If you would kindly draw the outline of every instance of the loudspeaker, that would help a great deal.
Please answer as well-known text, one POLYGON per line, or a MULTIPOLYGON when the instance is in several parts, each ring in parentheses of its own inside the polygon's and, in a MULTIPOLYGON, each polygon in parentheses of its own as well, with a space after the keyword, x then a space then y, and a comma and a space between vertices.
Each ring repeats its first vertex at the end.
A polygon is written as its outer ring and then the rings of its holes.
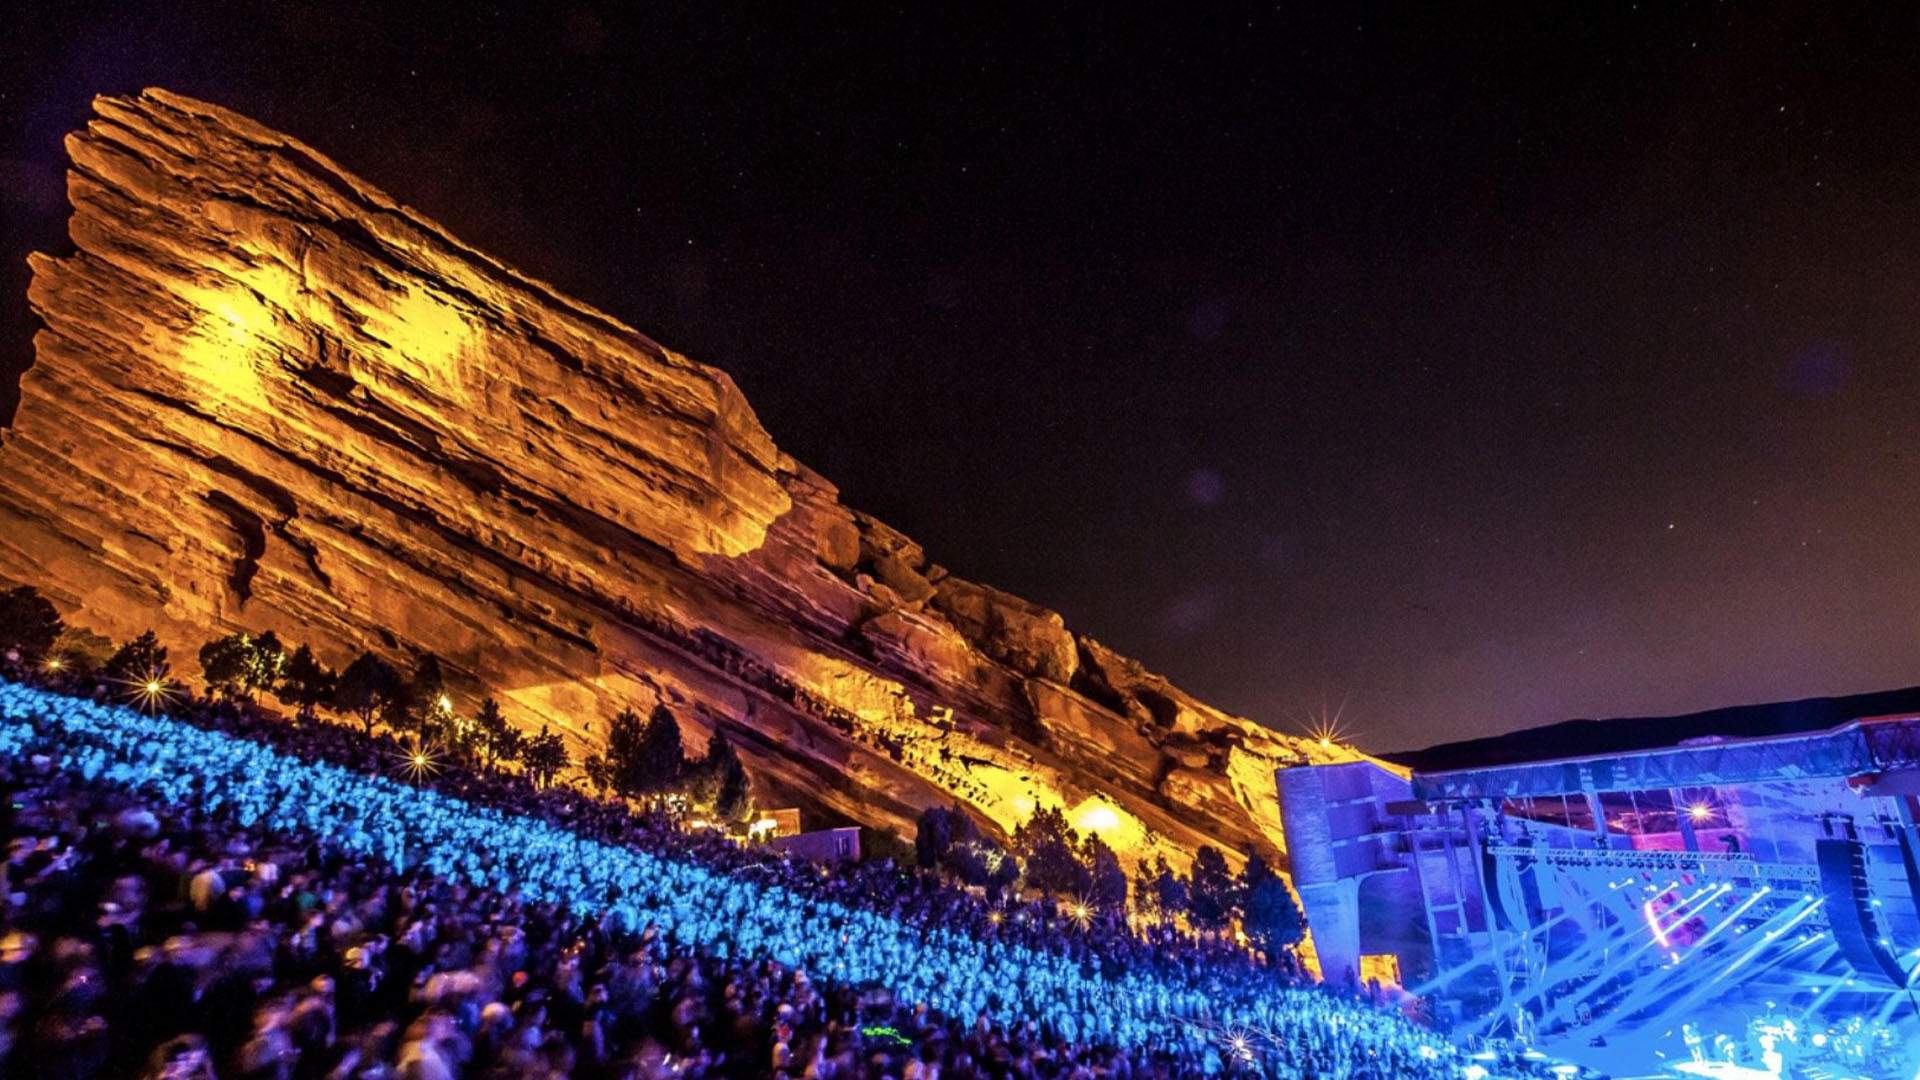
POLYGON ((1816 854, 1828 920, 1841 954, 1858 977, 1895 987, 1904 987, 1905 975, 1893 953, 1880 942, 1881 933, 1868 889, 1865 846, 1857 840, 1832 838, 1816 840, 1816 854))

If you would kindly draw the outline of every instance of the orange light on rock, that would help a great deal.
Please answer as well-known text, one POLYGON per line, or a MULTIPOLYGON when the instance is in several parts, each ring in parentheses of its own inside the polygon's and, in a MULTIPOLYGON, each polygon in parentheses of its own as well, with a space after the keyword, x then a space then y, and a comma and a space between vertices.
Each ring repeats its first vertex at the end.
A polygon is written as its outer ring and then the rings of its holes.
POLYGON ((1146 827, 1138 818, 1108 799, 1095 795, 1088 797, 1073 807, 1068 816, 1075 829, 1084 834, 1097 836, 1118 854, 1126 854, 1141 846, 1146 838, 1146 827))
POLYGON ((206 391, 204 401, 264 408, 268 401, 258 365, 270 348, 275 336, 275 314, 250 287, 240 286, 216 290, 195 290, 184 298, 199 309, 193 324, 179 341, 179 370, 190 377, 206 391))

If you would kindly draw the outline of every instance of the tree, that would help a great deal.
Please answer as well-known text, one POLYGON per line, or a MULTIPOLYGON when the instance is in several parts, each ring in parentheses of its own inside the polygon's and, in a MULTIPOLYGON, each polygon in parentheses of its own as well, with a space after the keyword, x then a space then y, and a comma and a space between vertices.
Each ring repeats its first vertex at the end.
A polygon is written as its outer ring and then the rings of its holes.
POLYGON ((108 660, 103 673, 110 679, 123 683, 134 684, 149 681, 165 681, 170 671, 167 648, 158 643, 156 632, 149 630, 119 648, 108 660))
POLYGON ((923 869, 931 870, 941 865, 945 861, 953 843, 953 827, 952 812, 943 807, 935 806, 923 810, 917 819, 915 842, 916 862, 923 869))
POLYGON ((21 586, 0 594, 0 653, 11 654, 12 659, 24 665, 36 665, 47 655, 61 635, 64 625, 54 606, 30 586, 21 586))
POLYGON ((445 678, 441 663, 436 654, 426 653, 419 659, 408 687, 409 697, 416 706, 424 710, 447 706, 445 678))
POLYGON ((649 774, 645 764, 647 721, 630 707, 622 709, 610 722, 604 755, 607 763, 609 788, 624 797, 636 797, 643 792, 649 774))
POLYGON ((1154 879, 1151 867, 1143 860, 1137 869, 1130 892, 1130 898, 1133 911, 1144 919, 1160 919, 1160 912, 1156 893, 1153 887, 1154 879))
POLYGON ((1017 828, 1012 839, 1025 869, 1028 884, 1050 899, 1055 893, 1085 894, 1090 884, 1088 872, 1078 858, 1079 839, 1058 806, 1037 809, 1027 822, 1017 828))
POLYGON ((282 701, 296 706, 298 718, 303 722, 313 722, 318 707, 333 702, 338 675, 318 662, 309 646, 302 644, 285 662, 278 685, 273 691, 282 701))
MULTIPOLYGON (((986 888, 992 876, 993 868, 989 861, 987 849, 983 845, 971 844, 954 844, 948 848, 939 865, 963 884, 986 888)), ((1000 862, 1006 863, 1014 862, 1002 854, 1000 862)), ((920 851, 916 842, 916 863, 920 851)))
POLYGON ((709 740, 707 756, 695 760, 689 760, 681 782, 678 786, 690 806, 700 811, 711 815, 718 801, 724 776, 718 768, 710 767, 709 761, 715 749, 713 739, 721 737, 717 730, 709 740))
POLYGON ((442 743, 455 757, 465 763, 477 763, 480 759, 482 748, 482 738, 473 721, 448 711, 440 725, 442 743))
POLYGON ((710 738, 705 756, 686 770, 684 787, 689 803, 722 823, 740 825, 750 820, 752 809, 750 780, 733 745, 717 728, 710 738))
POLYGON ((1022 875, 1023 869, 1018 859, 994 842, 982 840, 971 845, 974 850, 978 851, 987 871, 984 887, 990 899, 997 899, 1011 891, 1022 875))
POLYGON ((451 704, 446 695, 444 675, 437 654, 425 653, 416 663, 414 671, 386 703, 382 713, 388 724, 395 729, 412 732, 420 742, 452 742, 448 728, 451 717, 451 704))
POLYGON ((231 700, 251 701, 260 690, 270 688, 279 680, 287 662, 284 648, 271 630, 256 637, 240 632, 206 642, 199 651, 199 659, 210 693, 217 691, 231 700))
POLYGON ((1196 853, 1189 883, 1189 917, 1197 929, 1218 931, 1225 928, 1231 920, 1235 904, 1237 883, 1222 854, 1211 846, 1202 845, 1196 853))
POLYGON ((718 788, 713 803, 713 814, 719 820, 734 825, 744 825, 752 818, 754 809, 750 778, 730 741, 717 732, 711 741, 703 767, 708 776, 718 777, 718 788))
POLYGON ((939 865, 965 884, 982 887, 991 886, 997 872, 1004 877, 1003 886, 1009 886, 1018 880, 1019 870, 1018 863, 996 844, 982 838, 974 821, 957 801, 953 806, 945 810, 947 831, 950 837, 950 842, 939 865))
POLYGON ((475 741, 485 763, 490 767, 504 760, 511 760, 512 756, 507 753, 510 741, 518 735, 517 731, 509 724, 496 701, 489 696, 480 701, 474 719, 475 741))
POLYGON ((1128 878, 1115 852, 1098 835, 1088 835, 1083 846, 1083 853, 1090 880, 1087 897, 1090 904, 1103 911, 1125 913, 1128 893, 1128 878))
POLYGON ((1190 893, 1187 883, 1174 871, 1163 854, 1157 856, 1151 872, 1151 889, 1154 907, 1158 911, 1163 922, 1169 922, 1188 910, 1190 905, 1190 893))
POLYGON ((398 673, 390 664, 366 650, 339 675, 336 685, 334 702, 336 709, 359 716, 365 735, 371 737, 376 717, 391 708, 392 703, 401 693, 403 687, 398 673))
POLYGON ((253 647, 250 637, 242 631, 208 641, 200 648, 198 656, 210 696, 217 693, 231 700, 244 700, 247 696, 248 675, 253 666, 253 647))
POLYGON ((638 752, 637 790, 646 793, 657 793, 669 790, 682 779, 686 766, 682 739, 677 720, 663 703, 653 708, 643 732, 638 752))
POLYGON ((278 683, 284 673, 288 657, 285 649, 274 631, 268 630, 252 639, 253 652, 252 665, 248 673, 247 690, 250 698, 262 691, 269 690, 278 683))
POLYGON ((1305 932, 1305 919, 1289 887, 1281 877, 1272 871, 1258 854, 1249 855, 1241 880, 1240 895, 1243 928, 1248 938, 1270 955, 1277 949, 1292 947, 1301 941, 1305 932))
POLYGON ((528 745, 528 740, 524 732, 514 727, 508 727, 499 740, 496 759, 497 763, 514 763, 523 762, 528 745))
POLYGON ((556 775, 569 765, 570 761, 563 737, 551 731, 543 724, 540 733, 528 741, 524 754, 524 762, 529 775, 538 787, 544 787, 551 783, 556 775))
POLYGON ((144 710, 156 712, 177 694, 180 688, 171 678, 167 648, 158 644, 156 633, 150 630, 121 647, 108 661, 105 671, 107 678, 121 685, 124 696, 144 710))
POLYGON ((595 792, 603 796, 609 795, 615 790, 613 769, 610 759, 604 754, 597 753, 589 756, 581 763, 586 778, 595 792))

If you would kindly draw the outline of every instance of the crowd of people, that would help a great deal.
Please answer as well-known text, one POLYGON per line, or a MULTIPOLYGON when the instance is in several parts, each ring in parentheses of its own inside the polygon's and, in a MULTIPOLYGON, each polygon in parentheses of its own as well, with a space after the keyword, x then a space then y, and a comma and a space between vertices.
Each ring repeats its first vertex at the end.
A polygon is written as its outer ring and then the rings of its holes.
POLYGON ((286 723, 244 706, 201 702, 162 716, 19 683, 0 684, 0 773, 11 813, 0 987, 6 1076, 28 1063, 47 1076, 595 1076, 965 1077, 1258 1075, 1330 1077, 1453 1077, 1472 1067, 1441 1038, 1365 1001, 1295 984, 1290 972, 1190 938, 1137 936, 1120 923, 1076 923, 1039 901, 990 909, 966 892, 883 864, 822 868, 742 847, 561 788, 539 790, 511 776, 454 768, 389 777, 407 757, 401 744, 339 725, 286 723))
POLYGON ((1771 1003, 1745 1018, 1744 1030, 1721 1031, 1693 1021, 1681 1024, 1676 1037, 1685 1053, 1673 1055, 1683 1072, 1702 1076, 1727 1075, 1786 1077, 1817 1075, 1910 1080, 1915 1071, 1913 1053, 1920 1045, 1910 1026, 1888 1021, 1884 1016, 1849 1015, 1842 1018, 1824 1018, 1802 1010, 1782 1009, 1771 1003))

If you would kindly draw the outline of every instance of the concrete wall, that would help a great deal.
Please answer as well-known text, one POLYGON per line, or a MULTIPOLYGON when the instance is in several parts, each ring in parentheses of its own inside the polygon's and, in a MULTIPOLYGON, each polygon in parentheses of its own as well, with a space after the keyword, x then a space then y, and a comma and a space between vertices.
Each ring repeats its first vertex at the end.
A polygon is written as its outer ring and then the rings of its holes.
POLYGON ((1356 981, 1361 953, 1396 952, 1405 967, 1425 958, 1406 955, 1425 939, 1424 912, 1416 878, 1407 868, 1398 822, 1386 810, 1387 804, 1407 799, 1411 792, 1405 779, 1366 761, 1345 764, 1280 770, 1277 779, 1293 884, 1301 896, 1324 979, 1339 984, 1356 981))

